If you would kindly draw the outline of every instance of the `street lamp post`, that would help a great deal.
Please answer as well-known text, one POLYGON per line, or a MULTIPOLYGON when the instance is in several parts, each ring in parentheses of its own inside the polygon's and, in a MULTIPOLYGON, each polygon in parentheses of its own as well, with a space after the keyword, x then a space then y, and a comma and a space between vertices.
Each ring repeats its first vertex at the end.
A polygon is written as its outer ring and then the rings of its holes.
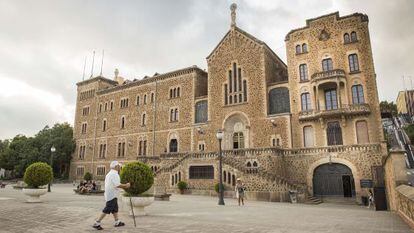
POLYGON ((49 182, 48 187, 48 192, 51 192, 51 183, 53 180, 54 173, 53 172, 53 154, 56 150, 56 149, 53 145, 50 150, 51 152, 49 164, 52 168, 52 180, 49 182))
POLYGON ((225 205, 224 200, 224 194, 222 176, 222 141, 224 133, 222 130, 218 130, 218 131, 216 134, 216 136, 219 142, 219 200, 218 204, 221 205, 225 205))

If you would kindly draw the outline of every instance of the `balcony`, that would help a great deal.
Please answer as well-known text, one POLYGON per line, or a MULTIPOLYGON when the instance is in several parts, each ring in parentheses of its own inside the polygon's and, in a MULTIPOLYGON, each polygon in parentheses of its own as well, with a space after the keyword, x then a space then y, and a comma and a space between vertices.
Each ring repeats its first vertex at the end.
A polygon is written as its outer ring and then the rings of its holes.
POLYGON ((325 81, 332 81, 332 79, 337 79, 338 81, 343 80, 345 79, 346 75, 345 71, 341 69, 333 69, 335 70, 326 71, 315 73, 311 76, 311 83, 322 83, 325 81))
POLYGON ((369 104, 358 104, 346 105, 342 104, 341 108, 329 110, 317 110, 301 111, 299 114, 299 120, 304 121, 308 121, 317 120, 321 118, 323 119, 330 118, 346 116, 352 116, 365 115, 370 113, 371 111, 369 104))

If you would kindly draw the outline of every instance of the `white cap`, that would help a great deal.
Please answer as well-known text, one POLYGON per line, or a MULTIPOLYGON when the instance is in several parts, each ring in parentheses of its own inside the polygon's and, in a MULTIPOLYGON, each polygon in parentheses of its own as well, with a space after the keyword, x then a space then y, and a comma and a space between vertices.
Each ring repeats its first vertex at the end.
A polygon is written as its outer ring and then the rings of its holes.
POLYGON ((122 164, 117 161, 112 161, 110 164, 110 168, 113 169, 117 166, 120 165, 118 166, 122 166, 122 164))

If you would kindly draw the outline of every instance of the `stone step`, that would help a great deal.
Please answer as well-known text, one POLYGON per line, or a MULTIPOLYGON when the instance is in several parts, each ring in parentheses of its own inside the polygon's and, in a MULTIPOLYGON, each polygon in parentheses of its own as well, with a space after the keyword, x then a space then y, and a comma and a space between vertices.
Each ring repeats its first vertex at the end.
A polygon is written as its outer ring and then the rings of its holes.
POLYGON ((322 202, 322 200, 316 197, 312 196, 310 196, 310 198, 309 196, 305 202, 305 204, 310 204, 314 205, 321 204, 322 202))

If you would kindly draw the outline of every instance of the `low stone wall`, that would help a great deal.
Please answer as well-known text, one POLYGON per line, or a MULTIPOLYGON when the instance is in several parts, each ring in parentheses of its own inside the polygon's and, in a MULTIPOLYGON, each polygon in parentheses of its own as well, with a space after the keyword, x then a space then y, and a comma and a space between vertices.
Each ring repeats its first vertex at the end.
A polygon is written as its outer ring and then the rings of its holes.
POLYGON ((397 211, 398 213, 405 222, 410 225, 410 227, 414 229, 414 187, 409 186, 405 185, 401 185, 396 188, 396 193, 397 211))

